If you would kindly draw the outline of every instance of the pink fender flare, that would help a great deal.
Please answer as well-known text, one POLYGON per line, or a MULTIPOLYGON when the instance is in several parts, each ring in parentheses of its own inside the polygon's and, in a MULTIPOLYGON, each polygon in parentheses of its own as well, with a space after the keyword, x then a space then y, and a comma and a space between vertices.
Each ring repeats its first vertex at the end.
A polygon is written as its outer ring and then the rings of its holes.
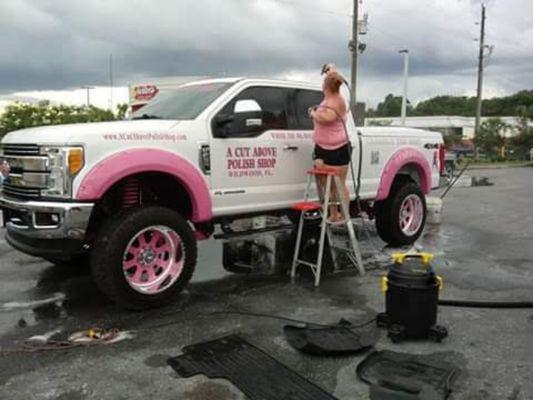
POLYGON ((393 154, 385 166, 382 172, 381 179, 376 198, 376 200, 383 200, 388 197, 394 180, 400 170, 407 165, 413 165, 417 170, 421 179, 421 188, 424 194, 431 192, 431 168, 427 159, 416 147, 403 147, 393 154))
POLYGON ((137 173, 150 172, 159 172, 171 175, 185 188, 191 200, 192 206, 192 222, 200 222, 209 221, 212 217, 212 206, 210 194, 204 178, 199 171, 191 163, 175 154, 167 151, 155 149, 137 149, 124 151, 111 156, 101 161, 90 170, 83 178, 75 196, 76 201, 95 201, 101 198, 112 185, 124 178, 137 173))

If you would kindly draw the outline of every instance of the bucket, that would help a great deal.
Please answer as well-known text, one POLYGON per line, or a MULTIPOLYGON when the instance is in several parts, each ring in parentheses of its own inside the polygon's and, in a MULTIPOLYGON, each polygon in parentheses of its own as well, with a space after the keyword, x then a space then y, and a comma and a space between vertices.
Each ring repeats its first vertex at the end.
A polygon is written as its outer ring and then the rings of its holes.
POLYGON ((426 200, 427 213, 426 222, 430 224, 440 224, 442 219, 442 215, 443 201, 440 197, 427 197, 426 200))

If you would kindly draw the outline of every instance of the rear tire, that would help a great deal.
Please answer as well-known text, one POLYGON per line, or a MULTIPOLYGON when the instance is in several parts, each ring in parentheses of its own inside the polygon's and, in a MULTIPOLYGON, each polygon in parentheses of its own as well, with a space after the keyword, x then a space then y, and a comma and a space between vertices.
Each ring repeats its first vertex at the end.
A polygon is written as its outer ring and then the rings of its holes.
POLYGON ((175 211, 158 206, 149 206, 123 211, 102 226, 92 253, 91 267, 94 280, 103 293, 124 308, 139 310, 163 306, 172 301, 191 279, 197 259, 197 245, 192 231, 187 222, 175 211))
POLYGON ((425 197, 419 186, 415 182, 404 180, 400 180, 394 183, 388 198, 385 200, 376 202, 375 206, 376 228, 378 233, 382 240, 392 246, 398 246, 411 245, 419 238, 423 231, 425 225, 426 215, 426 208, 425 197))

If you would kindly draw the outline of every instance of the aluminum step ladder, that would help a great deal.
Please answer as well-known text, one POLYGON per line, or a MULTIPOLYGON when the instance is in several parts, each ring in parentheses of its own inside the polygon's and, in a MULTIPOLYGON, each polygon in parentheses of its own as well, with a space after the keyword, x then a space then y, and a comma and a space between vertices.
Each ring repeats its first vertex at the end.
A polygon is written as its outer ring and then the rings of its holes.
MULTIPOLYGON (((308 175, 304 199, 304 201, 294 204, 292 209, 300 212, 300 216, 296 243, 291 270, 291 281, 294 282, 298 265, 304 265, 309 267, 314 275, 314 286, 318 287, 320 282, 326 235, 328 239, 331 252, 335 249, 343 251, 347 253, 350 260, 358 270, 361 275, 365 274, 363 263, 353 224, 350 216, 349 207, 345 200, 343 192, 344 188, 339 176, 334 168, 323 167, 325 168, 316 168, 306 171, 308 175), (321 224, 318 254, 316 263, 309 262, 300 258, 300 249, 304 224, 310 211, 318 211, 321 215, 321 224), (350 244, 349 248, 340 248, 333 243, 333 236, 331 230, 331 226, 345 226, 348 234, 350 244), (330 206, 340 206, 342 220, 337 222, 328 221, 330 206), (315 181, 320 202, 315 202, 309 201, 311 186, 313 181, 315 181), (331 201, 332 185, 335 190, 334 193, 335 201, 331 201), (325 185, 319 184, 325 181, 325 185)), ((336 253, 332 254, 334 262, 337 264, 337 258, 336 253)))

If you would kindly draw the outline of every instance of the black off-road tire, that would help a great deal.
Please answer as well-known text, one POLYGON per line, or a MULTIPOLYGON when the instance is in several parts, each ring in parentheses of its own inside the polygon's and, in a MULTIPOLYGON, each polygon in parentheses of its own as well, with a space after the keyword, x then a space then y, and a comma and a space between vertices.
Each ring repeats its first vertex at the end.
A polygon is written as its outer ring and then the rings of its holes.
POLYGON ((178 213, 170 209, 158 206, 146 206, 121 212, 102 226, 93 250, 91 260, 91 268, 93 277, 97 285, 103 293, 115 302, 126 309, 139 310, 160 307, 172 301, 191 279, 197 261, 197 244, 192 230, 185 219, 178 213), (162 225, 170 228, 179 234, 184 247, 185 259, 181 274, 174 283, 161 293, 148 295, 136 291, 127 283, 122 267, 123 255, 127 245, 134 236, 143 229, 155 225, 162 225))
POLYGON ((418 184, 410 180, 400 180, 394 183, 388 198, 382 201, 376 202, 374 207, 377 232, 381 239, 391 246, 401 246, 413 244, 420 236, 424 229, 427 214, 425 197, 418 184), (423 205, 423 218, 420 227, 414 234, 409 236, 404 234, 400 227, 399 218, 400 208, 404 199, 411 194, 417 195, 420 199, 423 205))

